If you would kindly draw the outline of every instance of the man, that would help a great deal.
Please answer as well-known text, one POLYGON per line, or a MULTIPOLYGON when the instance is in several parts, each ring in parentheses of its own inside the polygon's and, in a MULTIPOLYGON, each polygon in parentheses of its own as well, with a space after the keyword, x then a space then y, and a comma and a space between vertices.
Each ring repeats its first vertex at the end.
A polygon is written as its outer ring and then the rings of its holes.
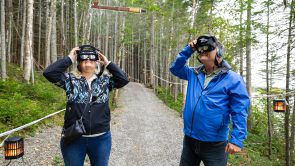
POLYGON ((243 143, 247 134, 247 127, 246 123, 250 101, 244 82, 241 76, 231 70, 230 66, 226 61, 222 59, 224 50, 223 45, 219 42, 215 36, 208 35, 204 35, 191 42, 178 54, 176 59, 171 65, 170 70, 175 76, 188 81, 186 101, 183 115, 184 119, 184 135, 183 147, 180 164, 182 166, 194 166, 199 165, 201 161, 207 166, 226 166, 228 154, 240 152, 243 147, 243 143), (187 61, 196 50, 198 54, 198 59, 203 65, 197 68, 185 66, 187 61), (232 121, 232 129, 229 140, 228 139, 230 118, 232 121))

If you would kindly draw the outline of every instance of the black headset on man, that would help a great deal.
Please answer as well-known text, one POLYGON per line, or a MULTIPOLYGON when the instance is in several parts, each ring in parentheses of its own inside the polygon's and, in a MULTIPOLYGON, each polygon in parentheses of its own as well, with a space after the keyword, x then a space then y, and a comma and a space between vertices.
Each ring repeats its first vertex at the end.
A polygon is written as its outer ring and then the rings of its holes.
MULTIPOLYGON (((215 49, 215 48, 219 48, 217 50, 216 58, 215 56, 215 62, 214 62, 216 66, 220 67, 220 63, 219 65, 217 58, 222 58, 224 54, 224 46, 219 42, 215 36, 211 35, 203 35, 198 37, 197 41, 194 46, 199 55, 204 52, 209 52, 215 49)), ((202 63, 199 58, 198 56, 197 58, 200 63, 202 63)))

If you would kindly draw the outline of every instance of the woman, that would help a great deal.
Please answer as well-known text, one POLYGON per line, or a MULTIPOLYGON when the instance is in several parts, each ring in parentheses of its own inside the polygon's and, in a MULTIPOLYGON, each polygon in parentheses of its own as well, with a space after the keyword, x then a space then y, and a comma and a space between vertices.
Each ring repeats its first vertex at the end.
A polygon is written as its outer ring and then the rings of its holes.
POLYGON ((72 125, 80 118, 82 117, 82 121, 86 131, 86 133, 80 136, 69 143, 65 142, 64 135, 61 139, 61 149, 64 161, 66 166, 80 166, 84 165, 85 156, 88 155, 92 166, 107 166, 110 154, 112 141, 110 129, 110 122, 109 95, 110 90, 114 88, 120 88, 128 84, 128 77, 117 65, 109 61, 105 56, 92 46, 80 46, 72 49, 69 55, 63 59, 59 60, 52 64, 45 70, 43 74, 49 81, 62 88, 66 91, 67 101, 66 112, 65 112, 63 129, 67 129, 72 125), (65 72, 67 68, 71 66, 75 60, 78 60, 78 64, 77 68, 81 75, 75 76, 74 74, 65 72), (100 73, 101 74, 96 74, 99 64, 103 65, 109 71, 112 76, 100 73))

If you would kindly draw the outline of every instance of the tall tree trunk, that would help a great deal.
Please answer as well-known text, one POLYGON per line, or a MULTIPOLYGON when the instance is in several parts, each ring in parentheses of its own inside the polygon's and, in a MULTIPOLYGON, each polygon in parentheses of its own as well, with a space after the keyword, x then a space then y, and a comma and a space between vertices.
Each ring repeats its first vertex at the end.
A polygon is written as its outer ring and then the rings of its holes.
POLYGON ((41 45, 42 29, 42 0, 39 0, 39 22, 38 37, 38 65, 41 64, 41 45))
POLYGON ((12 28, 13 14, 13 10, 12 1, 10 1, 12 0, 8 1, 9 15, 9 20, 8 35, 8 41, 7 45, 8 44, 7 48, 8 62, 11 63, 11 55, 12 57, 11 52, 12 36, 12 28))
POLYGON ((150 77, 150 84, 153 88, 154 86, 154 77, 153 75, 154 73, 153 74, 154 70, 153 72, 154 64, 153 66, 154 62, 153 64, 154 60, 154 40, 155 32, 154 34, 155 30, 155 18, 154 13, 151 13, 151 27, 150 31, 151 35, 150 48, 150 56, 149 61, 150 77))
POLYGON ((87 43, 90 43, 90 37, 92 25, 92 13, 90 13, 89 16, 89 21, 88 26, 89 24, 88 29, 86 35, 86 39, 87 43))
MULTIPOLYGON (((251 68, 251 18, 252 0, 247 0, 247 20, 246 37, 246 68, 247 72, 246 79, 246 84, 247 90, 249 94, 250 97, 252 93, 252 86, 251 79, 252 75, 251 68)), ((251 130, 252 126, 252 110, 250 105, 249 112, 247 123, 248 130, 251 130)))
POLYGON ((5 27, 5 0, 1 0, 1 42, 2 40, 1 45, 1 70, 2 80, 6 80, 7 79, 6 62, 6 44, 5 40, 6 42, 5 27))
POLYGON ((212 30, 213 26, 212 28, 213 18, 213 14, 214 4, 214 0, 211 0, 211 5, 210 12, 209 16, 210 14, 209 18, 210 16, 209 20, 210 19, 208 22, 208 34, 211 34, 212 32, 212 30))
POLYGON ((46 21, 47 19, 46 26, 46 31, 45 52, 45 67, 48 67, 51 62, 50 59, 50 44, 51 38, 52 22, 52 6, 53 6, 50 0, 47 0, 46 3, 47 7, 46 12, 46 21))
MULTIPOLYGON (((61 14, 60 18, 61 22, 60 26, 61 32, 61 53, 64 57, 65 53, 65 31, 64 16, 64 0, 61 0, 61 14)), ((75 2, 77 1, 75 0, 74 0, 74 4, 77 4, 75 2)), ((74 26, 76 26, 77 23, 76 22, 74 26)), ((75 7, 74 6, 74 11, 75 11, 75 7)), ((76 19, 75 15, 74 18, 75 19, 76 19)), ((76 45, 76 41, 75 39, 75 43, 76 45)), ((77 12, 73 12, 75 13, 77 12)))
POLYGON ((113 59, 116 64, 117 62, 117 54, 118 40, 117 42, 118 36, 118 12, 116 12, 115 19, 115 25, 114 40, 114 52, 113 59))
POLYGON ((57 43, 56 34, 57 36, 56 29, 56 0, 51 0, 52 6, 51 10, 52 18, 52 23, 51 44, 50 43, 51 51, 51 62, 55 62, 57 59, 57 43))
POLYGON ((74 0, 73 4, 74 14, 74 44, 76 48, 78 45, 78 25, 77 10, 77 0, 74 0))
MULTIPOLYGON (((106 23, 105 28, 106 26, 106 29, 105 36, 106 34, 105 38, 105 42, 104 55, 107 56, 108 56, 109 41, 109 14, 108 16, 109 12, 107 11, 105 11, 106 23)), ((107 0, 107 5, 109 5, 109 1, 111 0, 107 0)))
POLYGON ((240 6, 240 13, 239 24, 240 22, 239 29, 239 55, 240 61, 239 63, 240 67, 239 71, 241 76, 243 77, 244 75, 243 70, 244 72, 244 60, 243 51, 244 47, 243 40, 243 16, 244 6, 244 2, 243 0, 239 0, 240 6))
MULTIPOLYGON (((143 45, 144 45, 143 51, 144 49, 143 54, 144 58, 143 56, 143 62, 144 60, 143 64, 144 68, 143 66, 144 74, 144 83, 146 86, 147 82, 147 47, 146 49, 147 45, 146 47, 147 43, 145 38, 144 41, 143 45)), ((145 36, 146 38, 146 33, 145 36)))
MULTIPOLYGON (((159 52, 158 60, 159 62, 158 69, 158 73, 159 77, 165 78, 163 76, 163 71, 165 70, 164 66, 161 65, 164 65, 163 60, 163 42, 162 44, 164 36, 163 32, 164 26, 164 15, 163 17, 162 15, 160 24, 159 39, 159 50, 158 48, 159 52)), ((163 82, 162 80, 158 80, 160 81, 160 84, 159 84, 161 88, 163 86, 163 82)), ((167 67, 166 65, 165 67, 167 67)))
MULTIPOLYGON (((269 80, 269 25, 270 7, 270 0, 268 0, 267 5, 267 18, 266 35, 266 41, 267 39, 266 46, 266 87, 267 95, 270 95, 269 80)), ((272 151, 272 136, 271 119, 270 101, 270 99, 271 98, 267 97, 267 105, 266 103, 267 110, 268 128, 268 155, 269 159, 271 159, 272 151)))
POLYGON ((123 15, 122 22, 122 28, 121 35, 121 39, 122 45, 121 43, 122 51, 121 58, 120 56, 122 66, 121 66, 124 71, 125 71, 127 70, 125 66, 125 58, 126 52, 124 40, 125 36, 125 30, 126 26, 125 28, 126 22, 125 24, 126 17, 127 16, 123 15))
POLYGON ((26 43, 25 48, 26 52, 25 56, 24 73, 24 78, 29 84, 32 68, 33 59, 32 56, 33 55, 32 52, 33 32, 33 9, 34 0, 27 0, 27 22, 26 39, 26 43))
MULTIPOLYGON (((290 90, 290 61, 291 53, 292 35, 292 25, 294 10, 294 6, 291 5, 294 5, 294 0, 292 0, 290 8, 289 25, 288 33, 287 50, 287 54, 286 77, 286 92, 289 92, 290 90)), ((289 166, 290 164, 290 147, 289 128, 289 121, 290 111, 289 107, 287 107, 285 115, 285 162, 286 166, 289 166)), ((287 103, 291 103, 289 101, 289 96, 286 96, 286 99, 287 103)), ((293 159, 293 156, 292 157, 293 159)))
POLYGON ((26 27, 26 23, 27 15, 26 17, 27 11, 27 1, 25 0, 23 2, 23 15, 21 16, 23 16, 22 20, 23 18, 22 25, 22 32, 21 41, 20 56, 20 67, 23 68, 24 62, 25 46, 25 41, 26 27))
MULTIPOLYGON (((137 58, 137 71, 136 69, 137 75, 137 79, 136 77, 137 81, 138 82, 140 81, 141 83, 140 78, 140 70, 142 69, 140 65, 140 62, 141 58, 140 60, 141 54, 141 47, 140 42, 137 42, 137 53, 136 58, 137 56, 136 60, 137 58)), ((141 41, 141 34, 138 28, 138 41, 141 41)))
POLYGON ((291 165, 295 165, 294 155, 295 155, 294 149, 295 139, 295 96, 293 96, 294 101, 293 102, 293 107, 292 120, 291 131, 290 146, 290 156, 292 157, 291 160, 290 166, 291 165))

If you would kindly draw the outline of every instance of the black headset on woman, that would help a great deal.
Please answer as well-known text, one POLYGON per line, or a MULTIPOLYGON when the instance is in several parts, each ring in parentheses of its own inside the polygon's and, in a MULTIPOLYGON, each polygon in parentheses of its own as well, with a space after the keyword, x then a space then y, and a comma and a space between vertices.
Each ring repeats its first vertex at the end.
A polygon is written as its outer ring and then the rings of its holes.
MULTIPOLYGON (((81 72, 82 72, 80 64, 80 62, 88 59, 92 61, 96 61, 99 60, 99 55, 97 54, 101 51, 93 46, 89 45, 83 45, 79 47, 81 49, 77 51, 76 50, 78 64, 77 67, 78 71, 81 72)), ((101 76, 103 74, 104 70, 104 65, 101 65, 100 69, 100 73, 99 71, 98 76, 101 76)))

